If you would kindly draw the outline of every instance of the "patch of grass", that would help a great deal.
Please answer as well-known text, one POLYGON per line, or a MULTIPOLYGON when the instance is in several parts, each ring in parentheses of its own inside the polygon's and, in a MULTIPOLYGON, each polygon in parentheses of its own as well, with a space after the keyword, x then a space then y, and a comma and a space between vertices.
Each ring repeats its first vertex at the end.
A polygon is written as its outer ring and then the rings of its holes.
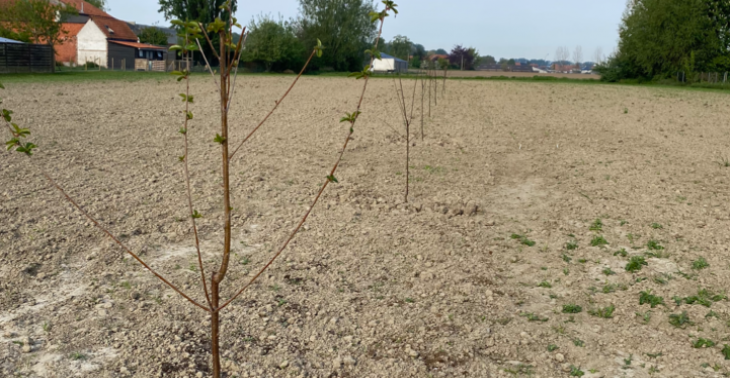
POLYGON ((716 163, 722 167, 726 168, 730 167, 730 159, 723 157, 716 163))
POLYGON ((716 294, 706 289, 699 290, 697 295, 686 297, 682 300, 687 304, 691 305, 694 304, 698 304, 702 305, 706 307, 711 307, 713 302, 718 302, 722 300, 727 299, 727 296, 722 294, 716 294))
POLYGON ((601 291, 601 292, 605 294, 609 294, 614 292, 620 289, 621 290, 626 290, 629 288, 624 284, 608 284, 604 285, 601 291))
POLYGON ((628 253, 623 247, 622 249, 618 251, 613 254, 615 256, 627 257, 628 253))
POLYGON ((692 269, 695 270, 701 270, 706 268, 710 266, 710 265, 706 260, 704 257, 700 257, 699 259, 692 261, 692 269))
POLYGON ((661 224, 657 223, 652 223, 651 226, 651 228, 656 229, 663 229, 663 226, 661 224))
POLYGON ((700 338, 697 340, 692 344, 693 348, 710 348, 716 345, 716 343, 708 339, 700 338))
POLYGON ((547 347, 548 352, 552 352, 558 349, 559 349, 557 345, 553 344, 549 344, 547 347))
POLYGON ((579 347, 583 347, 585 346, 585 342, 577 338, 572 340, 575 346, 579 347))
POLYGON ((615 310, 615 306, 614 305, 610 305, 607 307, 601 308, 590 310, 589 309, 589 314, 597 317, 604 318, 609 319, 607 318, 612 318, 612 315, 615 310))
POLYGON ((537 243, 528 239, 526 236, 517 234, 513 234, 512 233, 511 238, 515 240, 519 240, 521 244, 531 247, 535 245, 537 243))
POLYGON ((714 318, 718 319, 720 318, 718 314, 711 310, 705 315, 706 320, 707 319, 712 317, 716 317, 714 318))
POLYGON ((647 249, 655 251, 664 250, 664 246, 660 245, 658 241, 652 239, 647 242, 647 249))
POLYGON ((689 317, 686 311, 679 314, 670 314, 669 317, 669 323, 675 327, 679 328, 683 328, 687 326, 688 325, 692 325, 693 323, 691 322, 689 317))
POLYGON ((625 268, 626 271, 631 272, 636 272, 641 270, 643 265, 644 266, 648 266, 648 264, 643 256, 632 256, 627 264, 625 268))
POLYGON ((48 322, 44 322, 42 326, 44 332, 48 333, 52 330, 53 326, 52 323, 48 322))
POLYGON ((633 361, 633 354, 630 354, 628 358, 623 359, 625 366, 631 366, 631 365, 633 361))
POLYGON ((667 258, 670 256, 664 251, 660 251, 648 251, 643 254, 648 257, 659 258, 667 258))
POLYGON ((80 352, 74 352, 70 354, 70 358, 75 361, 84 360, 88 357, 84 354, 80 352))
POLYGON ((537 285, 538 287, 545 288, 552 288, 552 286, 549 282, 545 281, 543 281, 537 285))
POLYGON ((569 271, 570 272, 568 268, 567 267, 563 269, 564 276, 565 274, 566 276, 569 275, 569 271))
POLYGON ((565 254, 562 255, 562 260, 567 263, 570 263, 572 261, 572 257, 569 256, 565 254))
POLYGON ((651 308, 654 308, 659 305, 665 305, 663 297, 657 296, 651 293, 650 289, 649 291, 644 291, 640 292, 640 305, 646 304, 650 304, 651 308))
POLYGON ((637 317, 641 317, 644 324, 648 324, 650 322, 651 318, 651 311, 647 311, 644 313, 637 312, 635 313, 637 317))
POLYGON ((590 225, 589 229, 592 231, 602 231, 603 224, 601 220, 602 219, 597 219, 590 225))
POLYGON ((567 304, 563 306, 562 312, 564 313, 568 313, 573 314, 582 312, 582 307, 578 305, 572 304, 567 304))
POLYGON ((603 269, 602 273, 608 276, 617 274, 609 267, 607 267, 603 269))
POLYGON ((565 247, 566 247, 567 250, 576 250, 578 247, 577 241, 573 240, 568 242, 567 242, 565 247))
POLYGON ((532 367, 531 365, 520 364, 513 368, 508 368, 504 369, 504 371, 511 374, 515 376, 526 376, 524 375, 530 376, 533 374, 532 367))
POLYGON ((581 377, 585 375, 586 374, 582 371, 580 367, 576 367, 572 365, 570 367, 570 376, 573 377, 581 377))
POLYGON ((602 236, 596 236, 591 240, 590 245, 595 247, 599 247, 604 246, 609 244, 606 239, 602 236))
POLYGON ((724 346, 721 352, 724 357, 725 360, 730 360, 730 345, 726 344, 724 344, 724 346))

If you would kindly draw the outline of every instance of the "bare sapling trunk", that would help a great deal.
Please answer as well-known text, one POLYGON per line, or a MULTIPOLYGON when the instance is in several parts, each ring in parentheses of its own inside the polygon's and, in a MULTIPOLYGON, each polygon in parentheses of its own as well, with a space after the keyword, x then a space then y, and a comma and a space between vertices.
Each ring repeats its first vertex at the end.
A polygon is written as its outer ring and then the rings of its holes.
POLYGON ((417 78, 414 84, 411 100, 411 106, 409 111, 404 91, 402 79, 400 74, 398 74, 398 79, 397 83, 394 81, 396 92, 396 97, 398 101, 400 111, 404 122, 406 134, 406 157, 405 161, 406 165, 405 174, 406 178, 405 189, 404 202, 408 203, 410 179, 409 173, 410 165, 410 128, 413 118, 413 114, 416 96, 416 91, 418 84, 417 78))
POLYGON ((447 75, 447 68, 444 68, 443 82, 442 87, 442 95, 445 95, 445 87, 447 75))
MULTIPOLYGON (((339 121, 349 123, 349 129, 342 148, 329 174, 308 208, 295 227, 269 261, 241 288, 226 300, 221 297, 221 288, 228 272, 231 250, 232 226, 231 220, 233 209, 231 205, 230 174, 232 157, 266 121, 291 91, 314 56, 321 57, 323 48, 319 39, 303 69, 274 107, 254 129, 230 153, 230 123, 229 114, 235 93, 238 66, 247 35, 232 15, 232 5, 230 0, 221 7, 221 14, 227 14, 226 22, 219 17, 208 25, 193 21, 173 20, 173 24, 181 30, 180 39, 184 44, 171 46, 171 50, 188 59, 194 51, 204 52, 200 41, 204 37, 220 64, 217 78, 206 56, 202 54, 220 101, 220 131, 212 139, 220 145, 223 206, 224 243, 218 267, 207 277, 202 259, 198 229, 196 220, 203 217, 194 207, 189 166, 189 125, 195 118, 190 108, 195 98, 190 92, 190 71, 173 71, 178 81, 185 80, 185 92, 180 94, 185 105, 183 126, 179 130, 184 142, 184 155, 179 158, 185 178, 187 201, 195 242, 201 286, 205 299, 204 304, 194 299, 153 269, 86 211, 45 171, 40 170, 43 176, 80 212, 105 234, 143 266, 147 270, 193 305, 208 313, 211 320, 211 372, 213 378, 220 378, 222 373, 220 358, 221 312, 254 283, 278 258, 303 226, 329 184, 338 182, 335 174, 350 141, 362 106, 374 58, 379 55, 377 48, 382 32, 385 18, 391 13, 397 14, 396 5, 390 0, 383 1, 384 9, 380 12, 370 12, 371 22, 381 22, 371 55, 370 64, 361 72, 351 75, 364 80, 356 110, 339 121), (233 43, 233 27, 242 29, 241 37, 237 43, 233 43), (210 35, 218 35, 217 51, 210 35)), ((12 122, 12 111, 0 108, 0 117, 9 130, 11 138, 5 145, 9 148, 31 157, 36 146, 26 140, 31 130, 22 128, 12 122)))
MULTIPOLYGON (((424 98, 425 92, 424 94, 426 84, 422 77, 421 79, 421 130, 421 136, 422 142, 424 139, 424 98)), ((423 72, 420 72, 421 75, 423 75, 423 72)))

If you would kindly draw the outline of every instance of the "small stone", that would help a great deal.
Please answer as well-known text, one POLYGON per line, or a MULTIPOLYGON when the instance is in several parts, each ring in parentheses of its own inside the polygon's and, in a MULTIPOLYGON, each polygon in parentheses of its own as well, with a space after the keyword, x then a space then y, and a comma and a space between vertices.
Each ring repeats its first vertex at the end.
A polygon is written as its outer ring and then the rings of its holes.
POLYGON ((563 362, 565 359, 564 355, 560 353, 556 353, 554 357, 556 361, 561 362, 563 362))
POLYGON ((46 275, 44 274, 46 273, 39 273, 36 277, 38 278, 36 279, 42 280, 44 279, 46 275))
POLYGON ((352 357, 351 356, 347 356, 343 358, 342 361, 346 366, 352 366, 356 365, 357 361, 352 357))
POLYGON ((467 208, 467 213, 469 216, 473 216, 477 214, 478 210, 478 206, 473 204, 467 208))
POLYGON ((417 351, 410 349, 407 352, 409 356, 415 358, 419 356, 419 353, 417 351))
POLYGON ((337 369, 340 368, 343 362, 341 358, 338 357, 333 360, 333 368, 337 369))
POLYGON ((99 309, 98 311, 98 315, 102 317, 106 317, 108 314, 106 310, 104 309, 99 309))
POLYGON ((280 369, 285 369, 289 366, 289 362, 287 361, 283 361, 279 366, 280 369))
POLYGON ((141 298, 141 294, 140 293, 136 291, 131 291, 129 295, 130 299, 135 300, 139 300, 141 298))
POLYGON ((197 372, 196 375, 197 378, 201 378, 203 377, 203 373, 201 372, 197 372))
POLYGON ((32 349, 30 345, 29 344, 25 344, 24 346, 23 344, 22 351, 24 353, 30 353, 32 349))

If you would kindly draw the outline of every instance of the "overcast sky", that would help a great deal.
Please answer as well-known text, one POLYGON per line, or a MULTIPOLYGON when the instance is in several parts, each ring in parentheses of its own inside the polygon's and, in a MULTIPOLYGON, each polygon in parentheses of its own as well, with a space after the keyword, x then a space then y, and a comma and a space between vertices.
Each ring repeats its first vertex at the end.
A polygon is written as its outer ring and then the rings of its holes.
MULTIPOLYGON (((496 57, 515 58, 553 59, 557 48, 566 45, 572 52, 577 45, 582 46, 584 61, 592 60, 598 48, 602 49, 604 56, 609 54, 616 48, 618 37, 618 25, 627 0, 591 0, 583 2, 572 0, 397 0, 400 14, 396 19, 388 18, 384 30, 384 37, 387 41, 397 34, 405 35, 429 49, 443 48, 449 50, 456 44, 475 47, 481 55, 492 55, 496 57)), ((147 24, 158 22, 162 25, 168 24, 159 12, 157 0, 107 0, 111 15, 119 19, 147 24)), ((285 18, 297 17, 299 0, 279 0, 251 1, 239 0, 238 20, 246 21, 259 14, 281 15, 285 18)))

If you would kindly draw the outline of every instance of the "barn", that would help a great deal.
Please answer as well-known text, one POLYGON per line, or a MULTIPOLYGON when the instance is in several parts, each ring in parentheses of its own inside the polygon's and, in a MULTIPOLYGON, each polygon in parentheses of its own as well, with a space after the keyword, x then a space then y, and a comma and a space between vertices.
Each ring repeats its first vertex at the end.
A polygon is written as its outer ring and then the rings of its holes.
POLYGON ((373 62, 372 72, 391 72, 406 73, 408 70, 408 63, 403 60, 381 52, 381 59, 375 59, 373 62))
POLYGON ((160 71, 165 71, 165 65, 167 56, 167 52, 166 48, 137 42, 109 40, 108 49, 108 67, 116 69, 129 70, 160 71))

